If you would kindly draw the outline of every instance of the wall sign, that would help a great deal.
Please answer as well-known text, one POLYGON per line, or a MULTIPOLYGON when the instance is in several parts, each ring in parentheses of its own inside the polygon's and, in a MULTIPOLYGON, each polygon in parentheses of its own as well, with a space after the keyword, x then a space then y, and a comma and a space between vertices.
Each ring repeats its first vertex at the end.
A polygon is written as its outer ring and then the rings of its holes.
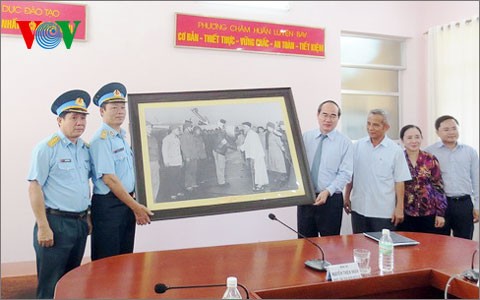
POLYGON ((323 58, 325 55, 325 30, 322 28, 305 27, 249 21, 187 15, 176 13, 176 28, 175 45, 181 47, 191 47, 259 52, 298 55, 310 56, 323 58))
MULTIPOLYGON (((28 33, 22 33, 22 24, 17 21, 28 21, 26 30, 30 30, 30 35, 33 35, 36 30, 43 24, 51 24, 49 34, 52 28, 61 28, 64 39, 66 31, 62 26, 65 24, 69 27, 71 38, 78 40, 86 40, 86 6, 77 4, 53 3, 33 1, 1 1, 2 10, 1 19, 1 34, 20 35, 24 35, 28 33), (69 23, 59 23, 60 22, 67 22, 69 23)), ((43 33, 47 34, 47 30, 43 33)))

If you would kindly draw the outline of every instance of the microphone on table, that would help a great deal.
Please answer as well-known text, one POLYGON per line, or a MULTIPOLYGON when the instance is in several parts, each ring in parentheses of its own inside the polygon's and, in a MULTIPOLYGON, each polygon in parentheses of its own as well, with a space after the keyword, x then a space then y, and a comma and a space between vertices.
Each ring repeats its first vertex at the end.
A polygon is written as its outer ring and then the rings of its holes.
MULTIPOLYGON (((222 287, 226 287, 226 284, 213 284, 199 285, 179 286, 167 286, 167 285, 163 283, 159 283, 155 285, 154 289, 156 294, 162 294, 166 292, 167 290, 172 289, 180 289, 199 288, 222 287)), ((244 291, 246 295, 246 299, 250 299, 249 297, 249 293, 247 288, 241 284, 237 283, 237 286, 241 287, 244 291)))
POLYGON ((476 254, 478 250, 475 250, 472 256, 471 269, 467 270, 462 273, 463 277, 469 281, 476 282, 474 283, 478 282, 479 278, 479 273, 478 269, 475 269, 474 266, 474 262, 475 254, 476 254))
POLYGON ((273 220, 277 221, 283 225, 299 235, 300 236, 319 249, 321 253, 321 259, 314 259, 305 261, 305 265, 313 269, 320 271, 326 271, 326 267, 330 266, 331 265, 327 260, 326 262, 324 252, 320 246, 312 241, 304 235, 289 226, 278 219, 277 218, 273 213, 271 213, 267 216, 272 220, 273 220))

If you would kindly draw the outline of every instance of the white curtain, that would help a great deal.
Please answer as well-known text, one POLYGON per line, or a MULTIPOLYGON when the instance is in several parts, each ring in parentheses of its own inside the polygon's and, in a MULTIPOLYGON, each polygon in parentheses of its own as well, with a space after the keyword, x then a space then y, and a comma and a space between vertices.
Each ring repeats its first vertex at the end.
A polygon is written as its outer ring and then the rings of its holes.
POLYGON ((454 116, 459 122, 460 142, 473 146, 478 152, 479 148, 479 26, 478 15, 470 19, 430 28, 428 32, 428 85, 429 117, 428 144, 438 140, 434 126, 435 118, 445 114, 454 116))

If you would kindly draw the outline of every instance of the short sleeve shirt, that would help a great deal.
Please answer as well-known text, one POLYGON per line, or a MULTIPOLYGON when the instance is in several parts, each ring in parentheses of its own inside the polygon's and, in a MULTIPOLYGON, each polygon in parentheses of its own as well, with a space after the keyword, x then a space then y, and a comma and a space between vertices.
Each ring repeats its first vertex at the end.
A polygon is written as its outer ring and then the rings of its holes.
POLYGON ((72 212, 78 212, 85 211, 90 205, 90 186, 89 182, 90 174, 90 158, 87 145, 79 138, 76 144, 73 143, 60 131, 42 141, 33 149, 30 168, 27 179, 30 181, 37 181, 41 187, 44 196, 45 206, 49 208, 72 212))
MULTIPOLYGON (((352 210, 366 217, 386 218, 390 218, 394 211, 396 203, 395 183, 411 180, 411 175, 403 151, 400 146, 386 136, 375 148, 368 137, 358 140, 354 145, 354 158, 353 185, 351 193, 351 202, 352 210)), ((398 200, 403 202, 403 199, 398 200)))
POLYGON ((90 152, 93 174, 92 180, 94 184, 93 193, 103 195, 107 194, 111 191, 105 184, 102 179, 102 175, 109 174, 116 175, 129 193, 134 191, 135 185, 135 176, 133 160, 133 153, 125 138, 126 133, 122 128, 120 132, 115 130, 107 124, 103 123, 100 129, 94 135, 91 141, 90 148, 90 152))

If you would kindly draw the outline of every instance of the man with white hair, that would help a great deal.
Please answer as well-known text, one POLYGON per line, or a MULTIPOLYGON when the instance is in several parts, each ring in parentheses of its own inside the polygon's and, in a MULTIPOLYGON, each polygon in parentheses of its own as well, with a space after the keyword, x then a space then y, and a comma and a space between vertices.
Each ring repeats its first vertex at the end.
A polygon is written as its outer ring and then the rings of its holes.
POLYGON ((352 213, 352 227, 353 233, 358 233, 374 231, 380 231, 384 228, 392 230, 404 220, 404 181, 412 180, 404 153, 400 146, 386 136, 386 133, 390 127, 386 112, 380 109, 373 109, 368 113, 367 126, 368 136, 358 141, 354 145, 353 176, 352 181, 347 185, 344 200, 344 208, 347 213, 352 213))

